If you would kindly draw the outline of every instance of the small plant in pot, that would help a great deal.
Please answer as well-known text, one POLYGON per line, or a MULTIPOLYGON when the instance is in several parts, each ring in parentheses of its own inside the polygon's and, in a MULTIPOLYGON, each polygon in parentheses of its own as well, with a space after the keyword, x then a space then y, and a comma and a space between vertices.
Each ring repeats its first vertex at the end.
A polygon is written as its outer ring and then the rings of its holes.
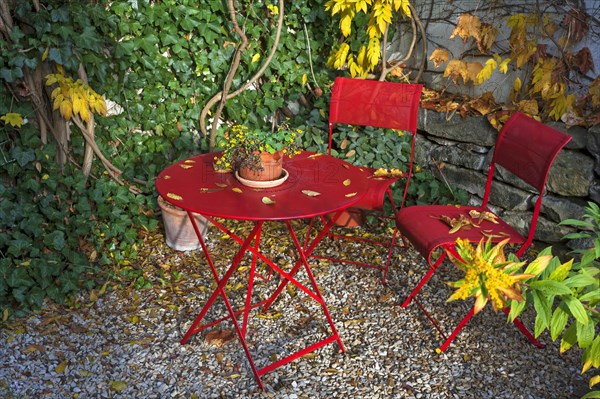
POLYGON ((223 137, 219 144, 223 150, 222 155, 215 157, 215 167, 223 169, 234 169, 241 182, 248 181, 274 181, 279 179, 286 173, 282 165, 284 157, 291 157, 300 152, 299 135, 303 132, 299 129, 290 129, 286 126, 282 126, 276 130, 272 131, 257 129, 251 129, 243 125, 234 125, 224 133, 223 137))

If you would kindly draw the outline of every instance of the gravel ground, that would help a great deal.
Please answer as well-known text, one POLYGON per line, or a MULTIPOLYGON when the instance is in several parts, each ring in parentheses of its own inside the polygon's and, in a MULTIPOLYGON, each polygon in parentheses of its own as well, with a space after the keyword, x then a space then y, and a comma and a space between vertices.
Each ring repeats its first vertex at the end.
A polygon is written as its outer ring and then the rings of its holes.
MULTIPOLYGON (((144 268, 144 277, 155 282, 152 288, 136 290, 128 286, 80 297, 77 306, 68 308, 50 304, 33 316, 15 321, 0 331, 0 398, 408 398, 575 398, 585 392, 586 379, 579 374, 581 353, 574 349, 560 356, 557 344, 544 335, 540 337, 548 346, 542 350, 534 348, 504 317, 487 309, 473 319, 444 354, 434 353, 442 338, 414 304, 403 310, 399 304, 426 269, 426 263, 413 251, 396 251, 387 287, 380 284, 380 271, 312 260, 312 269, 346 348, 345 354, 333 343, 262 376, 264 392, 258 388, 237 338, 218 346, 218 341, 206 339, 205 332, 197 334, 184 347, 178 343, 212 291, 212 280, 201 251, 182 253, 165 248, 160 235, 148 239, 138 266, 144 268)), ((251 315, 248 336, 249 348, 259 368, 327 336, 327 324, 318 306, 301 291, 289 289, 283 292, 267 315, 261 315, 256 309, 251 315)), ((461 302, 444 303, 452 291, 442 282, 461 277, 449 265, 425 287, 420 299, 447 328, 466 313, 469 304, 461 302)), ((271 247, 271 255, 284 267, 292 260, 277 228, 263 233, 263 247, 271 247)), ((380 251, 328 243, 319 247, 333 254, 341 252, 355 259, 377 257, 380 251)), ((213 227, 208 239, 222 270, 233 249, 213 227)), ((249 270, 235 272, 229 288, 234 305, 241 303, 249 270)), ((275 277, 266 283, 258 279, 255 298, 265 297, 277 282, 275 277)), ((212 320, 225 313, 219 298, 207 317, 212 320)), ((521 319, 529 326, 533 325, 531 313, 521 319)), ((231 324, 225 321, 217 328, 232 329, 231 324)))

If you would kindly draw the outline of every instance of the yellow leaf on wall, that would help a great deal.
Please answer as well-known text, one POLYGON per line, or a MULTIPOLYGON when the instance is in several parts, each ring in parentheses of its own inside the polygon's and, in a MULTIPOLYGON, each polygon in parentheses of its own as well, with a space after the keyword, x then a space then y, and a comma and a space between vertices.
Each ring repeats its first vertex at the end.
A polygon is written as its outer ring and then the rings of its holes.
POLYGON ((455 84, 457 84, 460 77, 462 77, 464 83, 469 80, 467 64, 466 62, 458 59, 452 59, 448 64, 444 72, 443 76, 452 78, 455 84))
POLYGON ((459 36, 465 43, 472 36, 476 41, 480 41, 481 29, 481 23, 479 17, 468 14, 462 14, 458 19, 457 25, 450 37, 450 39, 454 38, 455 36, 459 36))
POLYGON ((495 59, 492 58, 487 60, 485 65, 483 69, 479 72, 476 78, 476 82, 477 84, 481 84, 482 83, 490 78, 493 72, 497 67, 497 63, 495 59))
POLYGON ((448 50, 438 48, 434 50, 428 60, 432 60, 435 66, 435 67, 439 67, 440 64, 448 62, 448 57, 449 53, 448 50))

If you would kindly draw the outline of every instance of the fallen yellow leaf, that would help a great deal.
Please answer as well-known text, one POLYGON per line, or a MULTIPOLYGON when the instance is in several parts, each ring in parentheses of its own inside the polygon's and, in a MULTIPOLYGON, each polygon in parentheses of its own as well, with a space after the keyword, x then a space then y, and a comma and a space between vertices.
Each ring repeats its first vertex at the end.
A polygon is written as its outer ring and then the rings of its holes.
POLYGON ((358 192, 355 192, 346 194, 345 193, 345 197, 352 197, 358 194, 356 193, 358 192))
POLYGON ((274 201, 268 197, 263 197, 262 200, 263 203, 269 205, 276 203, 274 202, 276 201, 274 201))
POLYGON ((69 363, 65 360, 61 362, 60 362, 55 369, 55 372, 58 373, 64 373, 65 370, 68 364, 69 363))
POLYGON ((242 193, 242 190, 240 188, 236 187, 231 189, 233 190, 231 191, 233 191, 237 193, 242 193))
POLYGON ((321 193, 310 190, 302 190, 302 193, 308 196, 312 197, 316 196, 321 195, 321 193))
POLYGON ((121 381, 111 381, 110 383, 110 387, 114 390, 118 392, 123 391, 127 386, 125 382, 121 381))
POLYGON ((176 194, 172 193, 167 193, 167 197, 175 200, 182 200, 184 199, 180 196, 176 194))
POLYGON ((349 186, 351 184, 351 180, 349 179, 347 179, 343 181, 343 185, 345 186, 349 186))

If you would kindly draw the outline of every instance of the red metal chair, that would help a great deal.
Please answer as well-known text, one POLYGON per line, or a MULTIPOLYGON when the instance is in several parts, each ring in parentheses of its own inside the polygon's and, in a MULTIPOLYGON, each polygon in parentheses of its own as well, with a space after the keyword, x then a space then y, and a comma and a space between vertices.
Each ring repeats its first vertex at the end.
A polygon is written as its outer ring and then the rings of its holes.
MULTIPOLYGON (((506 123, 498 136, 489 169, 483 199, 481 206, 427 205, 405 207, 399 211, 396 221, 397 228, 405 239, 409 240, 421 255, 427 259, 430 269, 401 306, 406 308, 413 299, 446 340, 437 351, 443 352, 474 314, 472 309, 447 338, 435 321, 415 298, 421 289, 446 258, 446 250, 453 252, 457 238, 467 239, 472 242, 478 242, 482 239, 490 238, 495 244, 509 237, 510 243, 521 245, 515 256, 520 257, 532 243, 539 214, 548 173, 558 153, 571 137, 529 117, 517 112, 506 123), (448 224, 438 218, 442 216, 457 218, 462 215, 469 217, 470 210, 493 212, 487 207, 496 165, 500 165, 532 187, 539 195, 535 204, 527 237, 522 235, 498 216, 498 224, 483 220, 479 228, 463 230, 450 234, 448 224), (437 260, 432 259, 433 251, 439 248, 444 249, 437 260)), ((517 327, 527 336, 531 343, 539 347, 543 347, 519 321, 515 320, 517 327)))
MULTIPOLYGON (((404 206, 406 195, 412 172, 419 103, 423 86, 419 84, 409 84, 338 77, 334 82, 330 104, 328 150, 330 155, 333 147, 333 130, 335 124, 347 124, 399 130, 411 133, 411 148, 408 169, 405 173, 406 180, 404 193, 400 207, 404 206)), ((388 219, 393 219, 397 213, 397 208, 394 202, 390 187, 399 177, 372 177, 369 181, 369 193, 353 208, 373 212, 383 217, 383 207, 386 194, 390 200, 394 215, 387 215, 388 219)), ((332 233, 331 237, 356 241, 366 242, 387 247, 387 259, 385 265, 372 264, 350 260, 314 255, 313 257, 351 264, 358 266, 378 269, 383 271, 382 281, 385 285, 388 269, 398 233, 396 228, 390 239, 385 241, 381 241, 332 233)), ((366 173, 372 176, 375 170, 368 168, 364 168, 366 173)))

